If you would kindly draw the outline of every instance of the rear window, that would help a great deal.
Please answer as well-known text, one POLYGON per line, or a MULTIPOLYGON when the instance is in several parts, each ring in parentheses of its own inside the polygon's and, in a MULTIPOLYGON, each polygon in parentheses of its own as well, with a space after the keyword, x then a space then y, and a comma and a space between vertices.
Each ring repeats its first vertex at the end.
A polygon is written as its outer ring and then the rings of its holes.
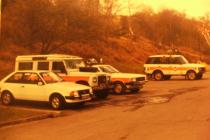
POLYGON ((21 70, 32 70, 33 68, 33 63, 31 62, 19 62, 18 69, 21 70))

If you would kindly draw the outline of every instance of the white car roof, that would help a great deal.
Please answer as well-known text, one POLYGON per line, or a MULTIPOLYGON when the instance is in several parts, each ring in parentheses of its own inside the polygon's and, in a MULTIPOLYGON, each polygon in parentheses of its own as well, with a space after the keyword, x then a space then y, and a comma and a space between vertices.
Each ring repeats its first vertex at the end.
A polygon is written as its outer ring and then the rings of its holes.
POLYGON ((16 61, 25 60, 54 60, 63 59, 61 60, 66 59, 82 59, 81 57, 77 56, 70 55, 60 54, 49 54, 47 55, 24 55, 18 56, 16 57, 16 61))
POLYGON ((43 70, 17 70, 19 71, 15 71, 12 73, 16 72, 14 73, 19 72, 25 72, 28 73, 26 72, 35 73, 45 72, 49 72, 50 71, 43 70))
POLYGON ((102 64, 95 64, 97 65, 93 65, 93 67, 96 66, 96 67, 101 66, 110 66, 112 65, 102 64))
POLYGON ((148 56, 151 57, 184 57, 181 55, 151 55, 153 56, 148 56))

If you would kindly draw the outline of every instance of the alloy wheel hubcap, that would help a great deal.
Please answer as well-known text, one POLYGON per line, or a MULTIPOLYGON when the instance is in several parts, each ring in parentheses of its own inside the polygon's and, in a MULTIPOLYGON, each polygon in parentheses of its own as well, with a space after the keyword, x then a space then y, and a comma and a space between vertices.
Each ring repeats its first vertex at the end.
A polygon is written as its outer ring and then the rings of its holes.
POLYGON ((122 86, 118 84, 114 87, 116 88, 113 90, 117 93, 120 93, 122 90, 122 86))
POLYGON ((159 80, 163 77, 162 76, 161 73, 157 73, 155 76, 156 79, 159 80))
POLYGON ((9 104, 11 102, 11 98, 9 94, 5 94, 3 97, 3 101, 5 104, 9 104))
POLYGON ((58 98, 56 97, 55 96, 52 100, 52 106, 55 108, 59 108, 60 102, 58 98))
POLYGON ((195 79, 195 75, 192 71, 190 74, 189 72, 189 79, 195 79))

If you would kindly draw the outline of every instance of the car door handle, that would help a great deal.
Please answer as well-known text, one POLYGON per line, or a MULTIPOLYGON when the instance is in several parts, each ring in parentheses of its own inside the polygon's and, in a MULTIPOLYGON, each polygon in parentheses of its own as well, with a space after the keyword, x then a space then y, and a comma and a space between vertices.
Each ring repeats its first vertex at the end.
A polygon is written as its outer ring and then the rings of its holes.
POLYGON ((21 88, 24 88, 24 85, 22 85, 21 88))

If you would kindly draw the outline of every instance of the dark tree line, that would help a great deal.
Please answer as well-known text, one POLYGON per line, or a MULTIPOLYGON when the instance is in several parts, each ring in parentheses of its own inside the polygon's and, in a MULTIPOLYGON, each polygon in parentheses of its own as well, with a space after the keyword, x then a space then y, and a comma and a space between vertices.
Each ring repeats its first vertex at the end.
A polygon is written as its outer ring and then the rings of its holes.
POLYGON ((2 34, 1 43, 5 46, 12 43, 18 46, 22 46, 34 49, 39 49, 41 53, 49 53, 61 47, 70 42, 78 42, 93 43, 97 41, 105 41, 110 37, 129 37, 132 25, 132 32, 136 39, 142 36, 151 40, 156 46, 180 46, 191 47, 195 49, 203 48, 203 51, 209 53, 207 43, 198 28, 201 24, 201 21, 187 18, 184 14, 171 10, 164 10, 158 13, 154 13, 151 9, 144 9, 135 14, 130 17, 116 15, 120 8, 120 6, 117 0, 104 0, 102 5, 99 0, 2 0, 2 34))

